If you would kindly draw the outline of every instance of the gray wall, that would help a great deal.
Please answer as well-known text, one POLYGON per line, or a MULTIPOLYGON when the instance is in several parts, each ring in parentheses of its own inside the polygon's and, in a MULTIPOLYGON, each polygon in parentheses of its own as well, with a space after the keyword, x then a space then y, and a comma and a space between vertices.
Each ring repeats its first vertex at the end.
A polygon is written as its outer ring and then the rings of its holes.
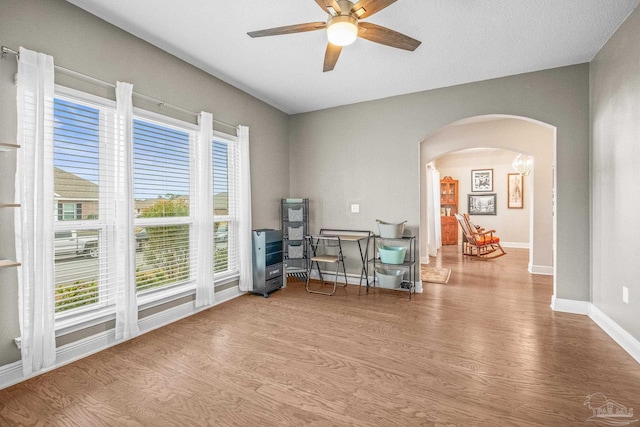
MULTIPOLYGON (((118 80, 133 83, 135 91, 157 98, 192 111, 210 111, 216 119, 236 125, 242 124, 250 127, 253 223, 255 228, 266 227, 279 228, 279 198, 289 196, 288 128, 289 116, 233 87, 62 0, 0 0, 0 44, 16 49, 20 46, 52 55, 56 64, 113 83, 118 80)), ((19 352, 11 340, 19 335, 17 281, 15 269, 1 269, 0 274, 0 366, 20 359, 19 352)), ((13 77, 17 69, 15 58, 9 55, 6 60, 0 62, 0 142, 15 142, 16 134, 15 98, 16 94, 13 77)), ((13 189, 15 166, 15 153, 0 153, 0 201, 13 200, 13 189)), ((0 258, 14 258, 13 225, 13 210, 0 209, 0 258)), ((56 83, 113 98, 113 90, 88 84, 56 72, 56 83)), ((134 105, 153 110, 195 123, 195 118, 166 108, 159 110, 134 98, 134 105)), ((231 133, 233 129, 217 125, 218 130, 231 133)))
POLYGON ((291 193, 312 198, 311 223, 312 229, 326 226, 370 229, 375 230, 375 218, 393 222, 406 220, 416 234, 420 220, 420 142, 447 124, 465 118, 488 114, 504 114, 530 118, 557 127, 557 221, 556 284, 555 297, 586 301, 589 297, 589 91, 588 64, 573 66, 513 76, 401 96, 292 116, 290 129, 291 193), (359 214, 349 214, 349 205, 356 202, 361 204, 359 214))
POLYGON ((640 324, 638 315, 640 311, 640 264, 638 260, 638 241, 640 234, 637 217, 640 206, 640 194, 637 190, 640 177, 640 65, 640 10, 635 10, 592 61, 590 71, 592 128, 592 303, 638 340, 640 340, 640 324), (622 286, 629 288, 629 305, 622 302, 622 286))

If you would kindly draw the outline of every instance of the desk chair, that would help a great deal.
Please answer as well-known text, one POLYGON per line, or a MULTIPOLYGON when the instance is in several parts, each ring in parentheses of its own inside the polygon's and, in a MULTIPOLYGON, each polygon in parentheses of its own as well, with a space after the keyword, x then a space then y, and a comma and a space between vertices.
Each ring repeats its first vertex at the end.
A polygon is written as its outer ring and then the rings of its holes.
POLYGON ((310 259, 309 269, 307 275, 306 288, 307 292, 325 295, 333 295, 337 287, 337 280, 339 275, 340 265, 342 265, 342 269, 345 281, 343 287, 347 286, 346 270, 342 250, 341 240, 339 235, 328 235, 315 235, 305 236, 309 243, 309 247, 312 255, 310 259), (325 284, 330 284, 329 282, 325 282, 320 265, 321 264, 335 264, 336 267, 333 285, 331 292, 324 292, 320 290, 316 290, 310 289, 310 276, 315 264, 321 282, 321 286, 325 284))

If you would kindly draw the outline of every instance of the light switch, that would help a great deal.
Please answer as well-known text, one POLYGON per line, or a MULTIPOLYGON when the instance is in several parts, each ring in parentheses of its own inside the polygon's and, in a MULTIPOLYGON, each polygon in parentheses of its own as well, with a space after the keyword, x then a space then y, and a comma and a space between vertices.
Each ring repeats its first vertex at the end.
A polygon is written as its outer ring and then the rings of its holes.
POLYGON ((351 213, 359 213, 359 204, 351 204, 351 213))
POLYGON ((628 288, 624 286, 622 287, 623 291, 623 302, 628 304, 629 296, 628 292, 628 288))

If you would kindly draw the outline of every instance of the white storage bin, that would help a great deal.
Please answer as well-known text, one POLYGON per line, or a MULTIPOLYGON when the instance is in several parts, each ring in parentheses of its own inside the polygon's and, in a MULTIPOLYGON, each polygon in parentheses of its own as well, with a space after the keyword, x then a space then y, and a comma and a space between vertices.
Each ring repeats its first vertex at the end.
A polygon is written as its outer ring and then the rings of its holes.
POLYGON ((295 227, 289 226, 288 229, 288 239, 293 240, 303 240, 304 238, 304 227, 302 226, 295 227))
POLYGON ((376 268, 375 274, 379 284, 383 288, 399 288, 402 282, 404 270, 398 269, 392 269, 376 268))
POLYGON ((293 245, 289 244, 288 247, 288 255, 290 259, 296 259, 303 258, 304 256, 304 246, 302 245, 293 245))
POLYGON ((390 223, 379 220, 376 220, 378 224, 380 237, 383 238, 391 238, 393 239, 402 238, 404 231, 406 220, 401 223, 390 223))
POLYGON ((288 210, 288 220, 292 222, 300 221, 300 222, 304 220, 304 210, 302 206, 298 207, 289 207, 288 210))

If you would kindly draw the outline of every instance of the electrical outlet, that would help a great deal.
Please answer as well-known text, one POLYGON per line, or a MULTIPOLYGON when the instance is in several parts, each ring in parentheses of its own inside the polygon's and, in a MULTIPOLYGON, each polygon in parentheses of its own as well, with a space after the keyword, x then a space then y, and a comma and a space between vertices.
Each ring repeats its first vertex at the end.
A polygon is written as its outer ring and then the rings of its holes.
POLYGON ((623 302, 628 304, 629 302, 629 295, 628 288, 625 286, 622 287, 623 293, 623 297, 622 295, 623 302))
POLYGON ((351 204, 351 213, 359 213, 359 204, 351 204))

